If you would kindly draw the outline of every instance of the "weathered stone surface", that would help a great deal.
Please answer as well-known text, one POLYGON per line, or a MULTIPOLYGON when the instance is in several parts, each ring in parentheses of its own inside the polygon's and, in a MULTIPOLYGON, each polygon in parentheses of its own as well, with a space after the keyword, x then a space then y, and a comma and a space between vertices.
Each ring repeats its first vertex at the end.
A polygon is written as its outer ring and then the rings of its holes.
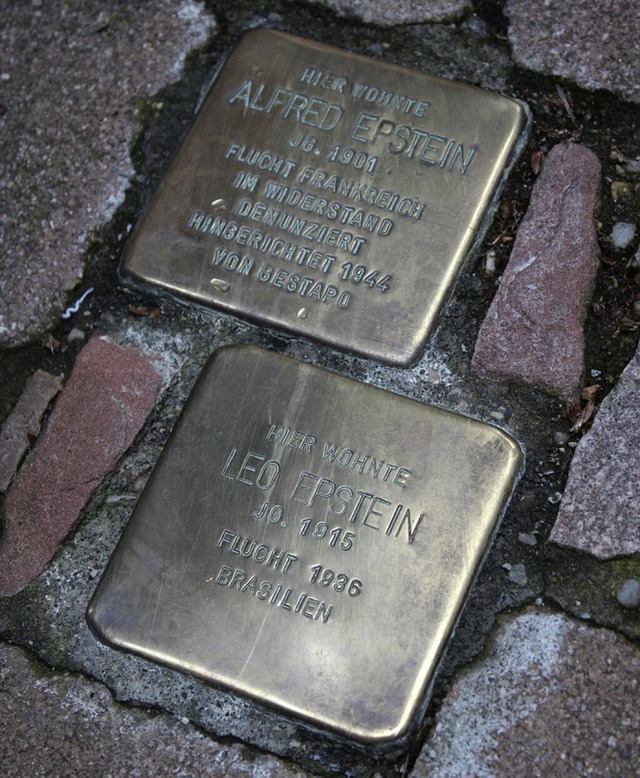
POLYGON ((573 459, 558 516, 550 537, 552 542, 586 551, 600 558, 640 553, 640 346, 633 359, 623 372, 615 388, 602 402, 592 427, 579 442, 573 459))
POLYGON ((115 703, 106 687, 80 676, 55 673, 32 661, 23 650, 0 643, 0 721, 7 723, 0 739, 0 761, 4 778, 23 778, 27 776, 55 776, 59 778, 77 778, 81 776, 165 776, 225 778, 255 777, 272 778, 312 778, 309 774, 270 756, 261 754, 236 744, 221 744, 204 735, 189 723, 166 714, 131 708, 115 703))
POLYGON ((460 776, 509 776, 513 775, 548 776, 634 776, 640 761, 640 707, 637 702, 640 689, 640 655, 634 646, 610 631, 591 628, 558 614, 530 610, 514 619, 503 622, 487 655, 455 681, 437 716, 437 723, 414 768, 411 778, 456 778, 460 776))
POLYGON ((588 89, 607 89, 631 101, 640 102, 640 17, 636 0, 593 0, 586 2, 580 0, 508 0, 504 10, 510 21, 509 36, 515 59, 523 66, 540 72, 572 79, 579 85, 588 89))
POLYGON ((519 228, 511 256, 495 297, 480 330, 473 359, 473 368, 482 375, 508 378, 541 387, 565 397, 575 394, 580 387, 584 360, 583 324, 598 264, 598 246, 593 217, 600 181, 600 164, 592 152, 577 144, 561 143, 552 149, 534 186, 528 210, 519 228))
POLYGON ((4 533, 0 541, 0 597, 18 592, 43 570, 61 542, 76 523, 86 502, 131 443, 154 405, 162 384, 162 379, 154 362, 134 349, 118 346, 95 336, 80 353, 71 375, 52 412, 50 423, 16 477, 6 496, 4 533))
POLYGON ((41 420, 50 403, 62 388, 60 378, 38 369, 29 379, 21 397, 0 431, 0 493, 6 490, 31 442, 39 435, 41 420))
POLYGON ((83 271, 83 257, 93 230, 109 219, 122 200, 133 170, 128 148, 141 122, 134 100, 154 95, 165 84, 178 79, 186 53, 205 41, 215 22, 195 0, 159 0, 146 6, 143 13, 136 5, 110 0, 89 0, 81 3, 48 2, 3 3, 0 31, 1 70, 0 151, 0 231, 4 247, 0 257, 0 345, 14 346, 38 336, 63 309, 67 293, 76 285, 83 271))
POLYGON ((342 15, 359 19, 366 23, 378 24, 385 26, 425 22, 438 22, 458 18, 471 7, 470 0, 418 0, 414 2, 410 0, 399 0, 392 2, 385 0, 313 0, 328 7, 342 15))

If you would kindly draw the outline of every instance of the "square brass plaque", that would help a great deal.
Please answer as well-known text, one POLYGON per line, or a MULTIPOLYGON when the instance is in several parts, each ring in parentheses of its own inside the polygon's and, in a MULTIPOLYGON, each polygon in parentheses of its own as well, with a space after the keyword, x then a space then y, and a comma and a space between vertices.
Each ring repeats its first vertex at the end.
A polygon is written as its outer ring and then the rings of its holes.
POLYGON ((527 111, 519 102, 476 88, 383 63, 281 33, 264 30, 248 33, 222 67, 185 141, 129 243, 119 271, 132 284, 188 298, 394 364, 406 365, 418 357, 463 261, 482 229, 506 172, 527 133, 527 111))
POLYGON ((204 368, 88 608, 91 628, 107 642, 209 680, 354 739, 367 742, 391 741, 406 732, 424 700, 439 658, 519 471, 522 456, 516 443, 497 428, 369 386, 254 347, 238 346, 219 350, 204 368))

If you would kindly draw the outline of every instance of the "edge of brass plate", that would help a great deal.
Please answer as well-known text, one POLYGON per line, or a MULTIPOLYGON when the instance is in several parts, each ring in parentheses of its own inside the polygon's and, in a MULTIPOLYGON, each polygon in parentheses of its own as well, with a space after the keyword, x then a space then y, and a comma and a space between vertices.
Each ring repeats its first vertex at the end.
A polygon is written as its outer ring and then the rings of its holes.
POLYGON ((440 657, 521 469, 522 455, 516 442, 499 429, 255 347, 235 346, 218 350, 203 369, 89 605, 86 618, 99 639, 222 686, 322 728, 365 743, 380 744, 406 736, 423 710, 440 657))
POLYGON ((271 30, 255 30, 246 34, 219 70, 191 128, 129 242, 120 266, 121 279, 132 286, 219 309, 393 364, 407 366, 420 355, 463 262, 481 238, 505 178, 528 136, 531 116, 523 103, 479 88, 414 71, 271 30))

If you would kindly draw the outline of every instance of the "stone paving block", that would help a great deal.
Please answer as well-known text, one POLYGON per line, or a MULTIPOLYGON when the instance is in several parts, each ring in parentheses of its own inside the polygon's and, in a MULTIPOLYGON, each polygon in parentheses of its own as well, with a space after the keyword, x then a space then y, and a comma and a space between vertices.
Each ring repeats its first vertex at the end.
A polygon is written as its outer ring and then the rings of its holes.
POLYGON ((610 631, 592 628, 555 613, 529 610, 515 618, 503 621, 486 656, 457 678, 437 715, 437 722, 414 767, 412 778, 458 778, 462 776, 504 777, 511 776, 636 776, 640 758, 640 655, 634 645, 610 631))
POLYGON ((529 207, 518 231, 512 253, 496 294, 480 330, 473 359, 473 367, 480 375, 507 378, 540 387, 564 397, 575 395, 580 387, 584 366, 584 341, 583 324, 598 265, 599 251, 593 216, 600 186, 600 164, 593 152, 579 145, 561 142, 552 149, 533 188, 529 207))
POLYGON ((342 15, 355 18, 369 24, 378 24, 383 26, 427 22, 439 22, 458 18, 471 7, 470 0, 399 0, 392 2, 388 0, 312 0, 328 7, 342 15))
POLYGON ((0 643, 0 721, 7 723, 0 739, 0 761, 4 778, 51 776, 58 778, 94 778, 98 776, 121 778, 132 776, 163 776, 225 778, 313 778, 309 774, 270 756, 261 754, 236 744, 220 744, 201 733, 192 725, 167 714, 136 709, 115 703, 106 686, 77 675, 55 673, 36 663, 22 649, 0 643))
POLYGON ((14 346, 38 337, 63 310, 66 297, 82 275, 84 256, 94 230, 109 219, 123 199, 133 171, 129 147, 142 122, 134 102, 150 97, 168 83, 179 79, 184 59, 191 49, 203 44, 216 23, 196 0, 156 0, 141 11, 135 3, 123 3, 116 0, 87 0, 81 3, 57 2, 2 3, 0 86, 0 231, 5 247, 0 255, 0 345, 14 346))
POLYGON ((615 388, 603 401, 598 411, 592 427, 579 442, 572 460, 568 479, 558 515, 549 539, 556 543, 589 552, 599 558, 605 558, 640 553, 640 347, 621 375, 615 388))
POLYGON ((48 426, 22 467, 6 495, 4 532, 0 541, 0 597, 18 592, 43 570, 59 545, 76 523, 85 504, 131 443, 153 407, 163 384, 158 365, 135 349, 118 346, 94 336, 80 353, 70 377, 54 408, 48 426))
POLYGON ((630 101, 640 102, 640 15, 637 0, 509 0, 504 10, 510 22, 508 34, 516 61, 521 65, 539 72, 567 78, 588 89, 607 89, 630 101))
POLYGON ((61 379, 42 370, 37 370, 29 379, 19 400, 0 431, 0 493, 5 492, 28 448, 40 433, 41 420, 51 402, 62 388, 61 379))

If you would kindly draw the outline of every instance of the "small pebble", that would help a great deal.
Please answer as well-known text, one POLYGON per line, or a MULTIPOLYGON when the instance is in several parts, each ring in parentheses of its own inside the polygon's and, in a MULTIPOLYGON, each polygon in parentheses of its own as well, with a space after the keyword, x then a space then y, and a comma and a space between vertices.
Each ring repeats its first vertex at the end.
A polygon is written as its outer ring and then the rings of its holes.
POLYGON ((136 500, 138 496, 127 494, 118 494, 114 495, 110 495, 106 498, 105 503, 108 504, 117 504, 121 502, 136 500))
POLYGON ((640 269, 640 247, 636 252, 634 256, 631 260, 631 266, 635 269, 640 269))
POLYGON ((368 52, 375 56, 381 56, 383 53, 383 48, 381 44, 377 42, 371 44, 368 48, 368 52))
POLYGON ((525 586, 528 582, 525 566, 522 564, 516 564, 511 567, 508 573, 508 580, 520 586, 525 586))
POLYGON ((633 189, 630 183, 625 181, 612 181, 611 188, 612 199, 616 202, 621 199, 631 199, 633 196, 633 189))
POLYGON ((67 341, 70 343, 76 341, 83 341, 86 339, 86 335, 84 331, 77 328, 73 328, 67 335, 67 341))
POLYGON ((534 535, 526 533, 518 533, 518 541, 524 545, 533 546, 537 545, 537 541, 534 535))
POLYGON ((496 267, 496 251, 489 251, 486 256, 485 263, 485 274, 490 277, 492 277, 495 275, 496 267))
POLYGON ((624 607, 630 609, 637 608, 640 604, 640 581, 636 579, 627 579, 622 584, 618 590, 616 597, 619 603, 624 607))
POLYGON ((562 498, 562 494, 560 492, 556 492, 554 493, 548 497, 548 501, 552 504, 559 504, 562 498))
POLYGON ((636 157, 635 159, 629 160, 626 162, 625 169, 630 172, 640 172, 640 157, 636 157))
POLYGON ((554 440, 557 445, 562 445, 566 443, 569 437, 566 433, 559 431, 555 431, 553 435, 554 440))
POLYGON ((611 239, 614 246, 623 249, 627 248, 634 239, 636 230, 636 224, 625 222, 618 222, 613 227, 611 235, 611 239))

